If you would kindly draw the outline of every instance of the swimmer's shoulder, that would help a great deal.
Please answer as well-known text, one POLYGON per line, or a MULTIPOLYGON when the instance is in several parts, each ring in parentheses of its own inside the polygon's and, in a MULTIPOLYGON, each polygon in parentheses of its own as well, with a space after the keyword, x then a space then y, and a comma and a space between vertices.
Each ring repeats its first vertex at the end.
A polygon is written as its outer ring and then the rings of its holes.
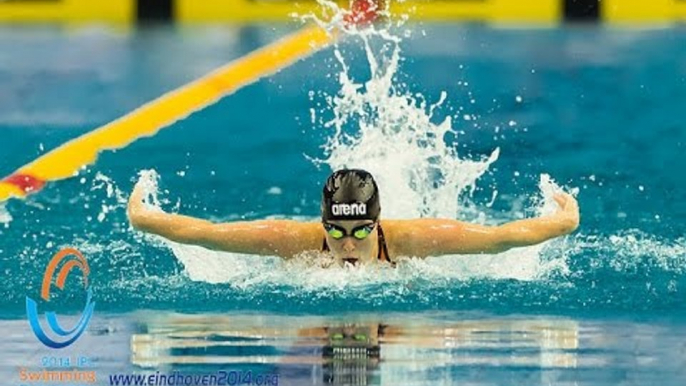
POLYGON ((321 222, 317 221, 313 222, 301 222, 293 221, 293 226, 297 231, 300 247, 300 251, 318 251, 322 249, 323 241, 325 237, 325 232, 321 222))
POLYGON ((434 224, 436 220, 427 218, 420 218, 416 219, 387 219, 380 220, 381 226, 383 230, 386 244, 388 249, 389 257, 394 261, 399 257, 403 256, 426 257, 426 248, 421 247, 422 242, 417 242, 426 239, 424 236, 427 228, 434 224))
POLYGON ((263 220, 263 225, 270 227, 274 232, 269 233, 274 237, 279 238, 278 242, 283 244, 281 256, 285 258, 289 258, 295 256, 305 251, 310 251, 321 250, 323 241, 325 235, 321 222, 306 222, 294 220, 263 220))
POLYGON ((407 256, 408 244, 412 240, 408 240, 412 232, 414 219, 383 219, 379 221, 384 234, 384 237, 388 251, 389 257, 392 261, 396 261, 398 257, 407 256))
POLYGON ((317 250, 321 249, 323 241, 325 237, 325 232, 321 222, 318 221, 314 222, 295 222, 294 220, 295 225, 293 226, 298 229, 300 236, 303 240, 309 247, 309 248, 303 250, 317 250))

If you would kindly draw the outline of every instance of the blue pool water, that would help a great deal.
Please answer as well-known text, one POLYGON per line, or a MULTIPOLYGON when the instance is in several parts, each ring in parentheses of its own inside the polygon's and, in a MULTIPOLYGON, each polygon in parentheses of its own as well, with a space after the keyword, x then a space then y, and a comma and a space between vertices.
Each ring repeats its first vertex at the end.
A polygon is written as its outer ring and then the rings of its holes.
MULTIPOLYGON (((394 82, 397 95, 421 95, 431 104, 448 95, 429 120, 436 124, 451 116, 453 131, 444 137, 461 159, 481 161, 499 149, 496 159, 470 190, 434 204, 461 203, 453 216, 466 221, 497 223, 536 214, 540 175, 547 174, 566 189, 577 188, 582 220, 579 232, 541 247, 492 256, 446 257, 404 262, 398 269, 327 270, 268 258, 224 254, 167 243, 131 230, 125 215, 125 200, 140 170, 153 169, 160 175, 160 195, 166 210, 222 221, 276 217, 315 219, 321 186, 331 168, 311 161, 329 156, 323 147, 335 134, 321 125, 334 115, 326 97, 339 93, 341 68, 330 48, 252 85, 126 149, 105 153, 79 176, 52 185, 25 201, 10 201, 0 212, 0 260, 4 279, 0 285, 0 314, 12 356, 2 359, 2 372, 18 382, 16 366, 33 366, 49 350, 39 346, 25 323, 25 297, 39 292, 44 267, 59 247, 76 246, 89 259, 97 315, 84 338, 68 350, 98 358, 99 383, 106 384, 106 373, 162 368, 202 372, 226 364, 281 374, 281 384, 324 383, 326 367, 290 346, 316 346, 322 342, 298 344, 303 329, 346 323, 398 326, 398 333, 381 339, 381 363, 360 369, 370 384, 474 383, 479 384, 684 384, 686 291, 686 180, 684 154, 686 138, 681 108, 686 97, 686 29, 637 30, 584 27, 541 29, 502 29, 444 24, 411 24, 411 35, 401 41, 401 60, 394 82), (209 346, 182 354, 156 348, 176 333, 182 343, 194 336, 209 346), (138 363, 132 336, 145 336, 154 343, 138 363), (216 336, 233 344, 212 349, 216 336)), ((292 27, 218 27, 152 28, 136 32, 95 28, 2 28, 0 35, 0 174, 6 175, 46 151, 287 33, 292 27)), ((339 47, 355 79, 368 78, 369 64, 356 38, 339 47)), ((62 314, 78 313, 84 305, 80 290, 72 289, 54 300, 62 314)), ((382 183, 389 214, 409 201, 405 187, 382 183)), ((376 159, 359 157, 362 165, 376 159)), ((359 133, 354 124, 344 130, 359 133)))

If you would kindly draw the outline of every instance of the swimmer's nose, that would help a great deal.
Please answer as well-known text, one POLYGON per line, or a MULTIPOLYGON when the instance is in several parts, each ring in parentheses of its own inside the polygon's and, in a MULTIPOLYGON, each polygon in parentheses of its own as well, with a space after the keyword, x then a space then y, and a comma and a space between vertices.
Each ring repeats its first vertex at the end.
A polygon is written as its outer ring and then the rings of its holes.
POLYGON ((348 238, 344 241, 343 245, 343 249, 344 251, 349 253, 355 250, 355 246, 353 242, 350 238, 348 238))

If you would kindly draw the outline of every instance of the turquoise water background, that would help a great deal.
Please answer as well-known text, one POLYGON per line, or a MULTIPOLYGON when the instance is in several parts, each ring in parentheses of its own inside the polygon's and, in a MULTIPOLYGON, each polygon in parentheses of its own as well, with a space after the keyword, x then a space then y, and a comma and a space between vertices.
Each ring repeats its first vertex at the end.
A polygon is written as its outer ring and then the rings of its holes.
MULTIPOLYGON (((323 105, 319 92, 311 98, 310 90, 336 95, 338 67, 328 49, 250 86, 148 138, 119 151, 103 153, 97 162, 76 177, 51 185, 25 202, 13 200, 4 207, 12 219, 0 228, 0 317, 13 326, 25 316, 25 296, 38 293, 45 264, 62 245, 79 247, 89 260, 97 313, 123 319, 140 309, 184 313, 260 313, 293 316, 337 317, 341 313, 402 313, 419 318, 433 312, 446 312, 461 320, 467 315, 491 315, 507 322, 514 314, 534 318, 544 315, 603 325, 597 331, 613 331, 612 327, 646 323, 650 332, 669 330, 682 337, 686 307, 686 173, 683 104, 686 99, 686 29, 632 30, 589 26, 545 29, 502 29, 444 24, 410 24, 413 35, 402 42, 403 58, 397 78, 403 88, 435 101, 444 90, 449 97, 433 118, 453 116, 457 138, 446 138, 467 158, 477 159, 500 147, 500 156, 467 201, 485 209, 495 187, 500 193, 487 212, 503 220, 533 214, 529 201, 536 193, 540 173, 548 173, 563 186, 578 188, 582 222, 579 232, 541 252, 542 262, 563 258, 564 269, 543 270, 531 280, 472 275, 463 279, 430 276, 425 265, 418 274, 409 264, 389 282, 315 289, 266 280, 257 285, 192 281, 169 246, 130 230, 123 204, 141 169, 155 169, 160 175, 167 209, 220 221, 275 216, 317 218, 321 184, 331 170, 316 166, 305 156, 320 157, 329 132, 313 126, 309 110, 323 105), (479 117, 465 121, 465 114, 479 117)), ((2 28, 0 35, 0 174, 5 175, 41 154, 290 31, 291 27, 252 26, 244 27, 215 26, 186 28, 152 28, 133 32, 96 28, 2 28)), ((637 360, 630 341, 612 349, 627 355, 609 364, 610 374, 591 372, 588 379, 576 371, 561 380, 612 384, 619 379, 644 384, 653 370, 665 371, 664 384, 680 384, 685 349, 668 334, 647 334, 674 351, 651 348, 645 355, 654 359, 680 353, 672 362, 649 362, 634 379, 626 375, 637 360)), ((81 310, 82 296, 76 288, 55 300, 64 314, 81 310)), ((366 62, 351 41, 341 46, 350 56, 354 71, 365 72, 366 62)), ((283 269, 281 263, 268 259, 258 270, 283 269)), ((484 380, 507 380, 507 373, 496 374, 484 380)), ((448 378, 468 377, 460 368, 448 378)), ((502 345, 502 356, 514 353, 502 345)), ((469 211, 460 218, 473 221, 469 211)))

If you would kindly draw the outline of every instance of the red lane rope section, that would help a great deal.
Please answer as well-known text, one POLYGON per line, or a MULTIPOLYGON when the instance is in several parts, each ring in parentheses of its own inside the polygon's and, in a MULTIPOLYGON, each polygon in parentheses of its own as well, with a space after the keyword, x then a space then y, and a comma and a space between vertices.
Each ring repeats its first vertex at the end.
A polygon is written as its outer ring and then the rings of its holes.
POLYGON ((2 182, 8 183, 13 185, 19 188, 25 193, 34 192, 39 190, 45 185, 45 181, 42 180, 27 174, 13 174, 3 179, 2 182))

